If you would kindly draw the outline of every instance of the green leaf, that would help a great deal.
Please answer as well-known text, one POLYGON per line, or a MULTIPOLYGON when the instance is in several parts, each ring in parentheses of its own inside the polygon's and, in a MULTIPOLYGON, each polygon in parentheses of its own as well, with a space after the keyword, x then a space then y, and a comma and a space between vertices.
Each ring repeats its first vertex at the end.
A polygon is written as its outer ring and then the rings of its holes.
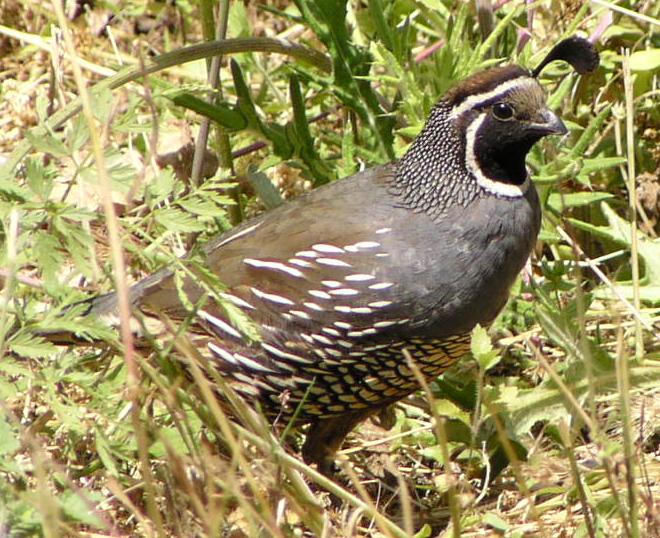
POLYGON ((52 192, 53 184, 52 178, 48 176, 42 162, 36 159, 28 159, 26 163, 26 177, 27 183, 31 190, 43 201, 47 200, 52 192))
POLYGON ((306 115, 306 109, 299 81, 297 76, 291 75, 289 83, 289 87, 294 117, 293 124, 286 127, 292 127, 293 133, 291 133, 291 129, 287 128, 288 137, 295 147, 296 151, 311 173, 317 185, 326 183, 334 178, 334 174, 319 156, 314 146, 314 141, 309 130, 308 121, 306 115))
POLYGON ((593 141, 601 130, 605 122, 611 116, 611 105, 605 107, 589 124, 571 150, 571 158, 574 159, 581 158, 584 154, 588 147, 593 141))
POLYGON ((649 49, 634 52, 630 56, 630 67, 632 71, 653 71, 660 68, 660 49, 649 49))
POLYGON ((471 350, 475 357, 489 353, 493 350, 492 342, 486 331, 481 325, 477 324, 472 332, 471 343, 471 350))
POLYGON ((20 442, 18 439, 17 433, 6 420, 4 415, 0 413, 0 456, 9 456, 16 452, 20 447, 20 442))
POLYGON ((98 517, 94 511, 95 505, 104 501, 105 499, 102 493, 97 491, 92 491, 88 489, 83 492, 82 490, 75 491, 67 490, 61 493, 58 500, 61 507, 65 515, 74 520, 94 527, 101 528, 105 526, 102 520, 98 517))
POLYGON ((289 159, 293 152, 293 149, 284 132, 284 128, 278 125, 267 125, 263 123, 257 112, 249 89, 240 66, 233 58, 230 63, 231 72, 233 77, 235 90, 238 98, 238 109, 246 120, 250 128, 263 134, 266 138, 272 142, 275 153, 284 159, 289 159))
POLYGON ((433 445, 435 446, 426 447, 421 450, 421 453, 423 457, 430 459, 436 462, 441 465, 444 465, 445 461, 444 460, 443 452, 441 449, 440 445, 433 445))
MULTIPOLYGON (((637 231, 638 247, 640 256, 644 259, 645 265, 646 275, 652 284, 660 285, 660 238, 651 239, 641 231, 637 231)), ((630 245, 632 238, 632 228, 629 222, 618 216, 614 210, 604 202, 601 206, 602 210, 610 225, 609 230, 609 234, 611 239, 622 244, 630 245)))
POLYGON ((476 385, 474 381, 470 379, 467 383, 459 382, 451 378, 447 373, 433 381, 440 390, 439 397, 449 399, 462 408, 470 412, 474 410, 476 403, 476 385))
POLYGON ((4 166, 0 165, 0 193, 11 200, 17 200, 22 202, 33 199, 28 190, 21 187, 17 184, 13 170, 9 170, 4 166))
POLYGON ((31 143, 35 150, 49 154, 55 157, 62 158, 66 157, 69 153, 65 145, 60 140, 49 134, 44 134, 37 137, 30 131, 26 131, 25 134, 26 139, 31 143))
POLYGON ((115 98, 111 89, 107 87, 96 87, 89 95, 92 102, 91 103, 94 116, 104 125, 108 124, 111 116, 114 112, 114 100, 115 98))
POLYGON ((584 159, 582 162, 582 167, 580 170, 580 175, 586 175, 626 163, 626 157, 597 157, 599 158, 584 159))
MULTIPOLYGON (((135 179, 136 169, 134 165, 126 154, 116 149, 111 148, 106 150, 106 161, 107 171, 112 183, 113 190, 123 193, 128 193, 135 179)), ((90 165, 80 169, 80 177, 85 181, 93 185, 97 185, 99 180, 99 174, 95 164, 90 165)))
POLYGON ((496 365, 501 360, 501 356, 494 348, 486 330, 478 324, 476 325, 472 332, 471 343, 471 352, 479 364, 482 371, 486 371, 496 365))
POLYGON ((203 231, 204 227, 196 218, 184 211, 174 208, 165 208, 154 211, 153 216, 157 223, 170 232, 180 232, 187 233, 203 231))
POLYGON ((578 192, 576 193, 551 193, 548 199, 548 206, 553 210, 559 213, 566 209, 585 206, 597 202, 614 198, 614 195, 609 193, 597 192, 578 192))
POLYGON ((414 534, 413 538, 428 538, 432 535, 433 531, 431 526, 427 523, 422 526, 422 528, 415 534, 414 534))
MULTIPOLYGON (((47 333, 71 333, 82 339, 92 341, 100 341, 118 343, 118 335, 117 331, 109 327, 100 320, 89 316, 82 316, 74 320, 60 315, 57 311, 53 310, 49 312, 47 317, 42 320, 32 328, 36 331, 47 333)), ((66 313, 73 317, 73 313, 67 311, 66 313)), ((81 313, 81 307, 76 310, 81 313)))
POLYGON ((50 285, 56 279, 57 275, 61 270, 64 262, 64 256, 62 252, 61 245, 56 236, 40 230, 34 234, 34 241, 33 250, 34 256, 42 272, 44 278, 50 285))
POLYGON ((89 139, 89 130, 85 119, 82 115, 72 119, 72 126, 67 136, 67 143, 70 149, 71 153, 81 150, 88 141, 89 139))
POLYGON ((162 458, 167 456, 168 449, 172 450, 177 454, 184 455, 189 454, 188 447, 178 430, 175 428, 166 428, 164 427, 159 429, 158 434, 158 439, 150 446, 149 451, 150 455, 155 458, 162 458))
POLYGON ((93 272, 91 254, 93 250, 93 240, 85 228, 81 227, 78 219, 73 222, 69 222, 68 219, 58 217, 53 220, 54 229, 56 229, 66 246, 66 248, 73 259, 77 267, 83 274, 89 278, 93 278, 93 272))
POLYGON ((491 512, 485 514, 482 518, 482 522, 487 525, 503 533, 505 532, 510 528, 507 522, 497 515, 491 512))
POLYGON ((224 103, 219 103, 213 104, 203 100, 187 92, 178 92, 171 95, 170 98, 174 104, 193 111, 212 120, 227 129, 237 131, 246 128, 248 124, 247 120, 243 114, 229 105, 224 103))
POLYGON ((176 188, 179 184, 176 179, 174 172, 169 166, 159 171, 159 172, 148 184, 146 187, 146 193, 150 199, 148 200, 150 208, 154 208, 163 201, 167 199, 169 196, 177 194, 176 188))
POLYGON ((57 348, 43 337, 30 334, 24 331, 18 332, 12 336, 8 343, 10 349, 15 353, 21 356, 29 358, 41 358, 46 357, 56 352, 57 348))
POLYGON ((229 33, 233 38, 244 37, 251 37, 253 33, 250 26, 250 18, 248 15, 244 2, 238 2, 231 2, 230 4, 228 20, 228 27, 229 33))
POLYGON ((436 410, 437 414, 451 419, 458 419, 467 425, 471 425, 471 417, 469 413, 451 401, 446 399, 438 399, 436 402, 436 410))
POLYGON ((272 209, 282 204, 284 201, 278 189, 273 184, 266 174, 259 170, 254 166, 249 166, 247 172, 248 179, 254 188, 260 200, 268 209, 272 209))
POLYGON ((212 199, 196 197, 188 197, 177 201, 176 205, 182 207, 185 211, 198 216, 215 218, 223 211, 212 199))

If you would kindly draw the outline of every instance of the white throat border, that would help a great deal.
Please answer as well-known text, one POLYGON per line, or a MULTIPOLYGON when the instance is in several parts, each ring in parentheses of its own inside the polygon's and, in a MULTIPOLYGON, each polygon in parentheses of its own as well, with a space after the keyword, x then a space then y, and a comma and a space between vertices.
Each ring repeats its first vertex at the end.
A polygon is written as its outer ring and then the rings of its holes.
POLYGON ((529 171, 526 168, 526 176, 524 181, 521 185, 517 185, 494 180, 486 176, 481 169, 477 160, 474 147, 477 133, 488 113, 483 111, 469 126, 465 133, 466 141, 465 160, 466 166, 476 179, 477 183, 485 190, 496 195, 512 198, 523 197, 530 186, 531 182, 529 171))

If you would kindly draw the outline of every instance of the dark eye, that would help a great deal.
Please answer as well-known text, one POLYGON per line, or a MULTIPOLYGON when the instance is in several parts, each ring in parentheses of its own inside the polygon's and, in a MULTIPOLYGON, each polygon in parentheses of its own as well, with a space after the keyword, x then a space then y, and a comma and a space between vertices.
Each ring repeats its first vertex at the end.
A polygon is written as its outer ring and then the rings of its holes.
POLYGON ((506 103, 499 102, 501 103, 495 103, 492 108, 493 115, 498 119, 503 120, 508 120, 512 118, 514 114, 514 110, 512 106, 506 103))

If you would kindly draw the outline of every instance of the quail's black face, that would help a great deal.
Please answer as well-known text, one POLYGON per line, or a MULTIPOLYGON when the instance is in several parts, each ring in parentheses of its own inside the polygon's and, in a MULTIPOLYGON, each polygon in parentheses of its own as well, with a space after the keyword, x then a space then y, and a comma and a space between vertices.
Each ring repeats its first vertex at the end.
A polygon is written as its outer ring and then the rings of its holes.
POLYGON ((519 185, 523 184, 527 177, 525 158, 534 143, 546 135, 567 133, 566 128, 556 115, 546 108, 540 89, 535 80, 527 78, 521 81, 522 90, 509 92, 490 105, 476 109, 472 125, 467 132, 475 139, 471 142, 477 166, 486 178, 498 182, 519 185))

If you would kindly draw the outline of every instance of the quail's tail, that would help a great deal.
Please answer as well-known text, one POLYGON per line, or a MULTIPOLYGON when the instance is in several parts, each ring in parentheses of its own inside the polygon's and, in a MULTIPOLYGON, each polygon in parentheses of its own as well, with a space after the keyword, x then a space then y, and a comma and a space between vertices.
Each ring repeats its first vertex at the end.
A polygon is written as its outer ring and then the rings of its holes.
POLYGON ((102 335, 104 326, 111 331, 118 323, 119 318, 118 309, 118 297, 116 293, 110 293, 90 298, 73 304, 66 308, 62 312, 49 322, 43 323, 37 334, 52 343, 59 345, 93 345, 103 340, 102 335), (94 331, 94 326, 101 329, 94 331))
MULTIPOLYGON (((39 331, 39 335, 54 343, 64 345, 87 345, 107 340, 119 325, 119 298, 117 292, 113 292, 83 300, 68 307, 54 320, 52 329, 48 328, 39 331), (72 324, 71 315, 76 310, 76 322, 72 324), (100 337, 95 337, 96 333, 100 337)), ((152 287, 171 275, 171 270, 160 270, 128 288, 128 299, 132 308, 138 306, 152 287)))

